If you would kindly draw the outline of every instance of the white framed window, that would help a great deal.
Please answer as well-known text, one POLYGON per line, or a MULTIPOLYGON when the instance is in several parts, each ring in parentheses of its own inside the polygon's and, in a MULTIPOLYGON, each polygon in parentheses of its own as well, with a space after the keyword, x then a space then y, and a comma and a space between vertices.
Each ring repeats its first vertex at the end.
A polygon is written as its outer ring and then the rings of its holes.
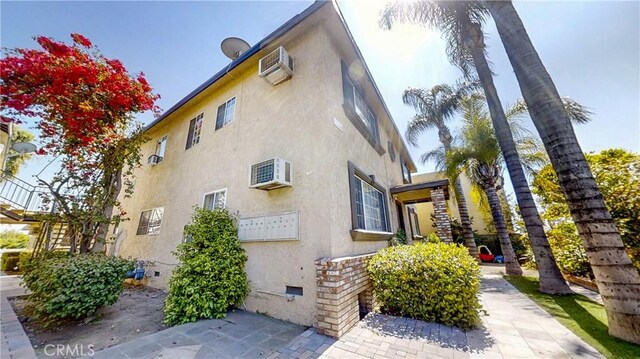
POLYGON ((199 143, 200 139, 204 113, 200 113, 199 115, 194 118, 190 121, 187 139, 186 148, 184 149, 189 149, 199 143))
POLYGON ((403 179, 403 181, 405 184, 412 183, 410 171, 406 162, 403 158, 401 161, 401 168, 403 179))
POLYGON ((163 206, 156 208, 151 209, 142 211, 140 218, 139 223, 137 230, 136 235, 156 235, 160 233, 160 231, 164 210, 163 206))
POLYGON ((381 191, 377 189, 356 175, 355 178, 355 188, 356 196, 355 200, 357 209, 358 228, 363 229, 377 231, 387 231, 384 195, 381 191))
POLYGON ((217 130, 232 122, 234 120, 236 103, 236 97, 233 97, 218 107, 216 119, 216 123, 215 130, 217 130))
POLYGON ((164 135, 156 144, 156 149, 155 154, 159 157, 157 161, 157 162, 161 162, 164 158, 168 139, 168 135, 164 135))
POLYGON ((226 208, 226 203, 227 189, 225 188, 210 192, 205 194, 203 200, 203 208, 210 210, 221 208, 226 208))

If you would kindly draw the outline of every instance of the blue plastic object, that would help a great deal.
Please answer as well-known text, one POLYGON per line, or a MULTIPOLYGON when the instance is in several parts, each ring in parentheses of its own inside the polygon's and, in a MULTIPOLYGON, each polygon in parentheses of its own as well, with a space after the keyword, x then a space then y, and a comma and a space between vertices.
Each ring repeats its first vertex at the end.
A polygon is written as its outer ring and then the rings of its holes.
POLYGON ((504 263, 504 257, 500 255, 499 255, 495 257, 494 262, 497 263, 504 263))

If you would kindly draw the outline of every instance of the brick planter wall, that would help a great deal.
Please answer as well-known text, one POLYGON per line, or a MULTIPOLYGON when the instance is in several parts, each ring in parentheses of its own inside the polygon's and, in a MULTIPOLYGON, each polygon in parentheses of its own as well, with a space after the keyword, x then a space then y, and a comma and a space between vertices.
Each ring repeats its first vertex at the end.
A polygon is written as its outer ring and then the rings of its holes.
POLYGON ((335 258, 320 258, 315 261, 317 284, 317 322, 316 326, 319 333, 336 338, 340 338, 359 321, 359 297, 368 311, 372 310, 375 306, 372 289, 372 284, 366 271, 366 262, 374 253, 356 256, 335 258))

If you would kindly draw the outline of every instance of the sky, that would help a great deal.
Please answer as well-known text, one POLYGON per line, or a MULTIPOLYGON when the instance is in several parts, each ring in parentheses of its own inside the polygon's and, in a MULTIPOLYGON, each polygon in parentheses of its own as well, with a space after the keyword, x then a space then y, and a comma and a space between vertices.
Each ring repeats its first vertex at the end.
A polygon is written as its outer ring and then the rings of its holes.
MULTIPOLYGON (((313 1, 240 1, 164 2, 15 2, 3 0, 0 4, 0 45, 7 48, 36 48, 32 36, 43 35, 67 41, 71 32, 84 34, 108 57, 119 58, 132 73, 143 71, 156 92, 162 95, 159 106, 166 110, 230 62, 220 51, 220 41, 233 35, 254 44, 292 17, 310 5, 313 1)), ((592 1, 516 1, 515 5, 539 54, 562 96, 570 96, 593 111, 593 122, 575 128, 583 151, 597 151, 615 146, 640 153, 640 2, 592 1)), ((462 74, 447 61, 444 43, 439 33, 416 25, 397 25, 390 31, 382 31, 377 24, 378 15, 385 2, 338 0, 346 21, 398 127, 403 134, 414 111, 401 102, 401 93, 408 87, 429 88, 440 83, 454 83, 462 74)), ((512 104, 521 96, 518 85, 493 23, 490 19, 485 27, 488 56, 495 74, 495 83, 503 105, 512 104)), ((419 164, 420 155, 438 145, 437 133, 433 131, 420 137, 420 147, 409 147, 419 172, 434 171, 433 163, 419 164)), ((35 184, 32 176, 40 172, 52 159, 37 156, 28 162, 18 176, 35 184)), ((153 118, 149 113, 139 117, 146 123, 153 118)), ((55 164, 44 171, 45 175, 55 169, 55 164)))

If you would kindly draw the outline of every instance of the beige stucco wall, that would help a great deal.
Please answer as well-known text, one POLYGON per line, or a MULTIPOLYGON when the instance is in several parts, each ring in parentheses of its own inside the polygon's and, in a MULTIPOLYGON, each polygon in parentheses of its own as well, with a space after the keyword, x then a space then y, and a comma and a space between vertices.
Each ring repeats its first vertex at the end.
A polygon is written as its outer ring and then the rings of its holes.
MULTIPOLYGON (((472 219, 472 228, 479 234, 489 234, 486 229, 488 223, 487 220, 480 210, 478 204, 472 199, 471 192, 471 184, 468 178, 464 174, 460 176, 464 194, 467 202, 469 214, 472 219)), ((417 213, 421 234, 425 237, 436 231, 430 215, 433 213, 433 203, 422 203, 415 205, 417 213)), ((423 182, 427 182, 446 178, 441 172, 429 172, 431 173, 415 174, 412 177, 414 183, 423 182)), ((450 188, 450 199, 447 201, 450 214, 456 218, 459 218, 459 211, 453 193, 453 186, 451 183, 450 188)))
MULTIPOLYGON (((335 39, 337 17, 330 6, 326 6, 279 41, 295 59, 295 76, 290 80, 273 87, 257 75, 257 62, 272 46, 248 60, 209 90, 151 129, 148 134, 152 139, 141 148, 145 158, 154 153, 156 140, 168 134, 168 140, 164 160, 156 166, 143 165, 137 172, 135 192, 131 198, 123 200, 123 205, 132 220, 122 223, 116 235, 115 253, 122 256, 154 261, 147 269, 151 275, 148 282, 152 286, 165 288, 177 260, 171 253, 181 241, 183 228, 189 221, 193 206, 202 204, 204 194, 220 188, 227 188, 227 209, 241 218, 299 210, 300 239, 296 241, 242 243, 248 255, 247 271, 252 291, 245 303, 247 310, 264 312, 276 317, 307 325, 314 324, 316 309, 316 287, 314 262, 315 258, 372 252, 386 246, 387 242, 353 242, 350 236, 351 218, 347 161, 351 160, 363 170, 376 176, 376 180, 386 188, 401 183, 400 162, 391 162, 387 153, 380 157, 345 116, 343 109, 340 58, 350 59, 339 48, 348 48, 346 38, 335 39), (248 188, 249 165, 273 157, 281 157, 293 164, 293 187, 268 191, 248 188), (139 236, 135 234, 141 211, 164 206, 164 214, 160 234, 153 236, 139 236), (237 101, 234 121, 214 132, 217 107, 234 95, 237 101), (189 150, 185 150, 189 121, 202 112, 204 117, 200 143, 189 150), (304 295, 291 301, 284 296, 286 285, 303 287, 304 295)), ((387 139, 393 137, 392 124, 381 125, 381 142, 386 149, 387 139)), ((394 205, 390 205, 392 228, 395 232, 397 220, 394 205)), ((378 121, 390 120, 382 115, 378 121)), ((399 144, 397 133, 394 143, 399 144)), ((397 147, 396 153, 404 151, 397 147)))

